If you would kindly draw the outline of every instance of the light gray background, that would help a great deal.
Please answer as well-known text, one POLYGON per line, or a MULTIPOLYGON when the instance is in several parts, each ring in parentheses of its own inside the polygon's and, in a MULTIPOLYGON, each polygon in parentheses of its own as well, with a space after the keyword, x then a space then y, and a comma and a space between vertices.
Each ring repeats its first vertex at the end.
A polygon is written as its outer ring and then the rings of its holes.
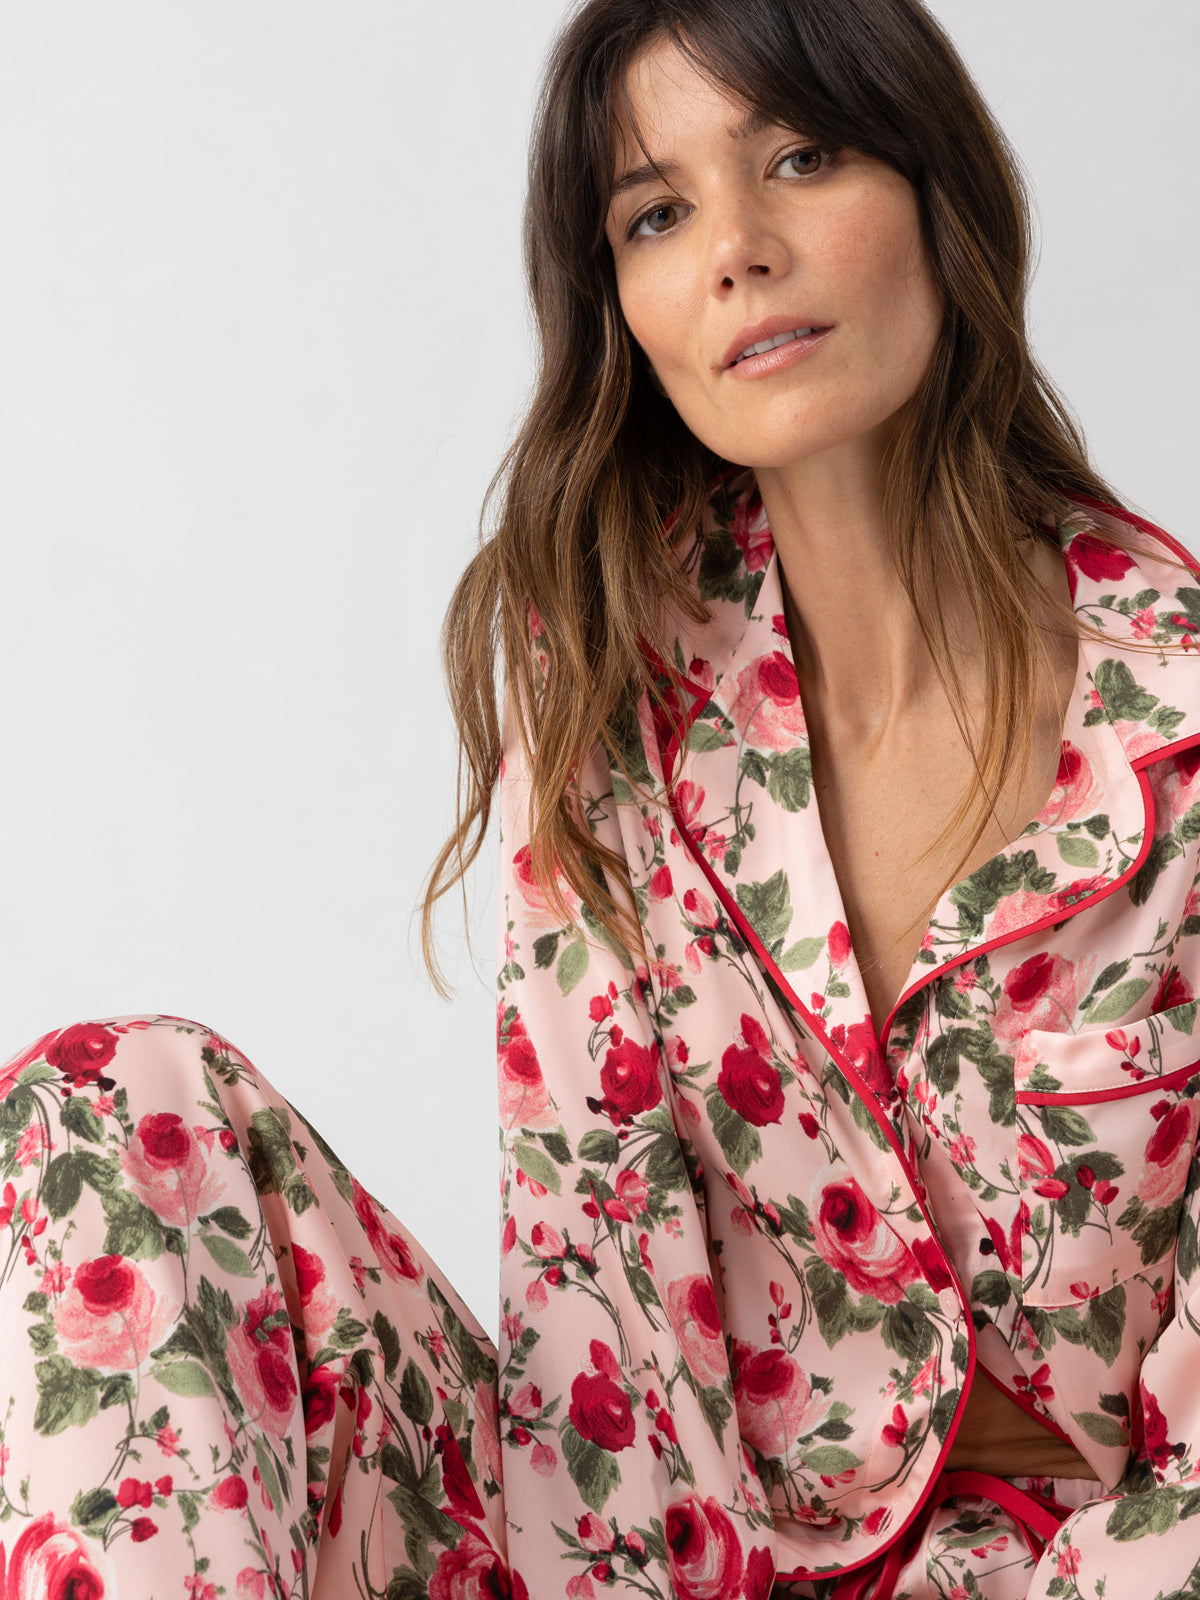
MULTIPOLYGON (((439 620, 474 537, 479 502, 526 394, 530 364, 517 243, 528 117, 542 52, 567 8, 558 0, 191 0, 0 2, 0 674, 0 1057, 47 1028, 86 1016, 152 1009, 197 1017, 228 1034, 314 1120, 366 1184, 413 1228, 494 1332, 496 1263, 491 974, 495 912, 491 863, 471 886, 480 979, 472 971, 453 909, 444 919, 459 998, 440 1004, 410 954, 409 915, 433 847, 450 822, 453 745, 436 657, 439 620)), ((1197 184, 1192 93, 1200 43, 1200 10, 1191 1, 941 0, 936 5, 1033 173, 1043 245, 1034 309, 1036 344, 1087 426, 1100 467, 1134 501, 1191 545, 1200 544, 1195 435, 1197 184)))

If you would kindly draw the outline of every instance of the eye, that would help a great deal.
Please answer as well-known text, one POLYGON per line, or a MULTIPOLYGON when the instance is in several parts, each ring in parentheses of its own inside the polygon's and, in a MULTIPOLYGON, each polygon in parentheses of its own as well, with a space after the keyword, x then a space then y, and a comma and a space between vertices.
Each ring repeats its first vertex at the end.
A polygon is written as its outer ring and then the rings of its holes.
POLYGON ((633 220, 628 234, 628 238, 659 236, 671 230, 679 220, 681 212, 686 208, 676 204, 658 205, 633 220))
POLYGON ((816 147, 805 147, 790 152, 779 161, 775 169, 786 177, 805 177, 813 175, 827 165, 832 153, 816 147), (783 170, 789 167, 793 168, 790 172, 783 170))

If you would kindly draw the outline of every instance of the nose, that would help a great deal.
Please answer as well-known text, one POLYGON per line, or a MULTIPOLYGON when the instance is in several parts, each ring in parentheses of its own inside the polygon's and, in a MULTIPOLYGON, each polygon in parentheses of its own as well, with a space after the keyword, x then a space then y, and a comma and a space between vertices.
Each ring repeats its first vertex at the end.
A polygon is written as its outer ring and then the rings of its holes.
POLYGON ((786 244, 767 217, 743 199, 740 203, 730 203, 711 216, 708 250, 709 292, 723 298, 737 285, 752 279, 785 275, 790 265, 790 255, 786 244))

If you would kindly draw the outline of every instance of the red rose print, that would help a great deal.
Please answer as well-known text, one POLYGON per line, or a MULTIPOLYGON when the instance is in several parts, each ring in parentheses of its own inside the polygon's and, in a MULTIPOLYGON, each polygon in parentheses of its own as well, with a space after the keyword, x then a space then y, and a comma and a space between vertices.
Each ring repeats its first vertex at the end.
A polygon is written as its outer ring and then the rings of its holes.
POLYGON ((1072 540, 1066 552, 1067 561, 1091 579, 1099 581, 1106 580, 1110 581, 1122 579, 1134 564, 1132 558, 1121 548, 1111 544, 1090 533, 1081 533, 1072 540))
POLYGON ((1151 1009, 1153 1015, 1192 1001, 1196 998, 1190 986, 1180 973, 1177 967, 1171 965, 1163 972, 1151 1009))
POLYGON ((323 1365, 311 1371, 303 1393, 304 1433, 310 1437, 328 1424, 335 1414, 337 1397, 341 1379, 328 1365, 323 1365))
POLYGON ((114 1057, 118 1040, 116 1034, 100 1024, 86 1023, 71 1026, 63 1030, 45 1048, 45 1058, 50 1065, 61 1071, 78 1088, 96 1081, 114 1057))
POLYGON ((559 1120, 551 1102, 534 1046, 519 1015, 508 1011, 502 1004, 498 1013, 498 1063, 500 1114, 505 1127, 539 1127, 553 1125, 559 1120))
POLYGON ((572 1382, 569 1418, 579 1435, 608 1451, 615 1452, 634 1444, 635 1423, 629 1399, 624 1390, 604 1373, 593 1376, 580 1373, 572 1382))
POLYGON ((747 1557, 744 1584, 745 1600, 769 1600, 774 1585, 775 1571, 775 1563, 769 1548, 759 1547, 750 1551, 747 1557))
POLYGON ((246 1414, 280 1439, 288 1433, 299 1394, 295 1355, 290 1326, 281 1296, 274 1289, 265 1289, 243 1308, 242 1319, 229 1331, 226 1341, 226 1356, 246 1414))
POLYGON ((784 1097, 778 1071, 771 1063, 755 1050, 731 1045, 725 1051, 717 1081, 720 1094, 730 1108, 757 1127, 779 1122, 783 1112, 784 1097))
POLYGON ((135 1194, 156 1215, 175 1226, 189 1227, 198 1216, 213 1210, 227 1189, 227 1164, 211 1156, 195 1132, 175 1113, 157 1113, 141 1118, 129 1147, 120 1153, 121 1168, 135 1194))
POLYGON ((117 1594, 116 1577, 101 1546, 94 1541, 85 1539, 68 1525, 56 1521, 53 1513, 47 1512, 28 1524, 16 1542, 7 1566, 5 1594, 15 1600, 96 1600, 107 1600, 117 1594))
POLYGON ((154 1289, 139 1264, 118 1255, 107 1255, 80 1264, 62 1295, 54 1314, 55 1327, 65 1352, 79 1364, 126 1371, 139 1366, 173 1320, 177 1309, 154 1289))
POLYGON ((424 1275, 424 1267, 414 1256, 411 1242, 400 1229, 400 1225, 388 1226, 393 1221, 356 1180, 352 1180, 352 1197, 355 1212, 362 1224, 380 1265, 394 1279, 420 1282, 424 1275))
POLYGON ((518 1573, 509 1571, 493 1547, 473 1529, 467 1529, 454 1549, 444 1550, 429 1580, 428 1590, 429 1600, 528 1600, 526 1587, 518 1573))
POLYGON ((239 1510, 247 1504, 248 1490, 244 1479, 239 1474, 231 1474, 218 1482, 209 1494, 209 1503, 221 1510, 239 1510))
POLYGON ((703 1386, 724 1383, 728 1367, 722 1327, 711 1278, 706 1274, 697 1274, 672 1281, 667 1287, 667 1308, 677 1340, 689 1368, 703 1386))
POLYGON ((442 1424, 437 1430, 437 1436, 441 1446, 441 1464, 443 1489, 456 1515, 462 1517, 482 1519, 484 1515, 483 1507, 456 1439, 448 1425, 442 1424))
POLYGON ((797 1440, 817 1427, 828 1411, 828 1402, 819 1391, 814 1396, 805 1372, 789 1354, 776 1347, 763 1350, 736 1339, 732 1350, 735 1367, 734 1397, 741 1437, 763 1456, 786 1457, 797 1440))
POLYGON ((904 1288, 920 1275, 917 1260, 880 1215, 855 1180, 840 1169, 827 1168, 815 1178, 812 1188, 814 1203, 811 1207, 816 1248, 828 1264, 843 1272, 850 1287, 892 1305, 904 1298, 904 1288))
POLYGON ((1029 958, 1013 970, 1004 981, 1004 989, 1013 1008, 1020 1011, 1027 1011, 1048 992, 1054 973, 1054 957, 1044 953, 1029 958))
POLYGON ((763 749, 782 750, 794 748, 806 735, 806 725, 797 677, 791 660, 779 650, 747 663, 737 677, 735 694, 730 705, 730 715, 748 742, 763 749))
POLYGON ((600 1076, 601 1085, 606 1099, 621 1117, 630 1117, 653 1108, 662 1098, 662 1089, 656 1060, 647 1048, 625 1037, 618 1046, 608 1048, 600 1076))
POLYGON ((744 1571, 744 1559, 733 1523, 716 1498, 690 1494, 667 1507, 664 1522, 670 1578, 678 1600, 724 1600, 739 1593, 744 1571))

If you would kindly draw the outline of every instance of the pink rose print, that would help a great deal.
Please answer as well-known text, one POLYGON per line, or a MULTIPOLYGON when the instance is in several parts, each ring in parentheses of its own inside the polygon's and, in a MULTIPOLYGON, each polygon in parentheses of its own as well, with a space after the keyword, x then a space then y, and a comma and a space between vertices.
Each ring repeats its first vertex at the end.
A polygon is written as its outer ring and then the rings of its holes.
POLYGON ((394 1279, 419 1282, 424 1275, 424 1266, 415 1259, 409 1239, 402 1233, 387 1226, 388 1221, 378 1204, 356 1180, 352 1180, 352 1194, 354 1210, 364 1228, 381 1267, 394 1279))
POLYGON ((1150 1207, 1174 1204, 1183 1190, 1191 1162, 1200 1120, 1200 1100, 1176 1101, 1168 1109, 1165 1102, 1151 1108, 1158 1119, 1157 1126, 1146 1147, 1137 1192, 1144 1205, 1150 1207))
POLYGON ((334 1322, 339 1308, 338 1302, 326 1286, 326 1276, 324 1264, 318 1256, 298 1244, 292 1244, 291 1254, 301 1309, 299 1318, 310 1341, 321 1343, 334 1322))
POLYGON ((775 651, 751 662, 738 674, 735 694, 730 705, 730 715, 746 742, 763 749, 780 751, 794 748, 806 735, 806 724, 795 670, 790 658, 781 651, 775 651))
POLYGON ((505 1128, 554 1126, 559 1119, 551 1102, 534 1046, 519 1015, 512 1016, 504 1030, 505 1008, 502 1004, 498 1013, 498 1063, 500 1115, 505 1128))
POLYGON ((475 1388, 475 1424, 473 1438, 476 1461, 482 1480, 489 1476, 497 1483, 502 1482, 502 1474, 498 1400, 494 1384, 480 1379, 475 1388))
POLYGON ((773 552, 773 539, 759 496, 755 494, 739 500, 730 531, 735 542, 742 554, 744 564, 748 574, 764 570, 773 552))
POLYGON ((843 1272, 850 1287, 859 1293, 871 1295, 888 1304, 897 1304, 904 1296, 905 1287, 921 1276, 917 1261, 905 1244, 895 1235, 856 1182, 842 1169, 824 1168, 812 1183, 810 1208, 817 1251, 829 1265, 843 1272))
POLYGON ((117 1371, 129 1371, 139 1367, 164 1336, 179 1309, 156 1292, 138 1264, 120 1255, 106 1255, 80 1264, 63 1294, 53 1317, 63 1350, 77 1364, 117 1371))
POLYGON ((1038 819, 1049 826, 1081 820, 1093 814, 1099 808, 1103 792, 1085 756, 1068 740, 1062 744, 1059 764, 1054 787, 1038 819))
POLYGON ((226 1176, 216 1164, 210 1165, 206 1150, 194 1133, 177 1114, 164 1112, 145 1116, 139 1121, 129 1147, 120 1152, 121 1167, 130 1186, 147 1207, 167 1223, 185 1228, 215 1207, 227 1188, 226 1176))
POLYGON ((45 1048, 45 1058, 49 1064, 62 1072, 77 1089, 100 1080, 102 1069, 112 1061, 118 1041, 116 1034, 100 1024, 85 1023, 73 1025, 61 1031, 45 1048))
POLYGON ((818 1426, 828 1410, 828 1401, 819 1392, 814 1396, 805 1372, 791 1356, 780 1348, 760 1349, 736 1339, 732 1350, 735 1369, 734 1396, 741 1437, 763 1456, 786 1457, 798 1439, 818 1426))
POLYGON ((289 1321, 279 1292, 265 1289, 243 1308, 242 1320, 229 1331, 226 1343, 226 1355, 245 1413, 280 1440, 288 1433, 299 1396, 294 1349, 289 1321))
MULTIPOLYGON (((544 889, 534 873, 531 846, 525 845, 513 856, 513 874, 516 885, 528 909, 537 915, 539 925, 558 925, 561 919, 548 906, 544 889)), ((577 916, 579 907, 578 896, 563 883, 561 883, 565 904, 570 918, 577 916)))
POLYGON ((1057 1031, 1072 1018, 1094 970, 1095 962, 1093 956, 1076 963, 1063 956, 1043 953, 1028 958, 1009 973, 1004 980, 1002 993, 992 1024, 993 1035, 1005 1044, 1015 1044, 1027 1031, 1035 1029, 1057 1031))
POLYGON ((85 1539, 67 1524, 57 1521, 53 1513, 47 1512, 28 1524, 18 1538, 5 1568, 3 1545, 0 1545, 0 1580, 6 1600, 108 1600, 117 1595, 116 1576, 102 1547, 85 1539))
POLYGON ((528 1600, 526 1586, 518 1573, 508 1571, 492 1546, 472 1529, 467 1529, 454 1549, 444 1550, 429 1581, 429 1600, 528 1600))
POLYGON ((689 1368, 702 1386, 724 1383, 728 1367, 722 1328, 711 1279, 705 1273, 673 1280, 667 1287, 667 1310, 681 1350, 689 1368))
POLYGON ((668 1506, 664 1519, 670 1579, 678 1600, 724 1600, 739 1593, 744 1571, 743 1555, 733 1523, 716 1498, 690 1494, 668 1506))

